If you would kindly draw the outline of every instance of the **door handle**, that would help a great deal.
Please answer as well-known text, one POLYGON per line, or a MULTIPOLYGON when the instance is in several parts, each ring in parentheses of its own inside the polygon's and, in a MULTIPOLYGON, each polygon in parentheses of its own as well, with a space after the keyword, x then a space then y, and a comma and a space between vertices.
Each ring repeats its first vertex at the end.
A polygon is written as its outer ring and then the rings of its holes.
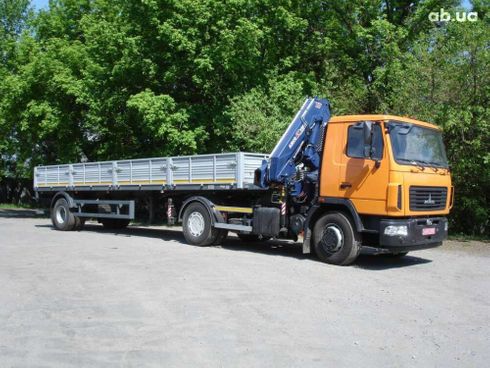
POLYGON ((352 184, 348 182, 343 182, 340 184, 340 188, 342 189, 351 188, 352 186, 352 184))

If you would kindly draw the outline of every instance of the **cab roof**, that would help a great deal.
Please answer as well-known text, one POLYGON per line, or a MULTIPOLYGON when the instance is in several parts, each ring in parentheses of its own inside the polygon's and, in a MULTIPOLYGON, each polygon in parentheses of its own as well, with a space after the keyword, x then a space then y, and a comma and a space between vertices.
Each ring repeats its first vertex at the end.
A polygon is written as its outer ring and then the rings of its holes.
POLYGON ((393 115, 373 114, 367 114, 363 115, 353 115, 333 116, 330 118, 329 123, 353 122, 369 120, 370 121, 384 121, 393 120, 405 122, 427 127, 433 129, 442 130, 439 126, 429 123, 413 119, 412 118, 393 115))

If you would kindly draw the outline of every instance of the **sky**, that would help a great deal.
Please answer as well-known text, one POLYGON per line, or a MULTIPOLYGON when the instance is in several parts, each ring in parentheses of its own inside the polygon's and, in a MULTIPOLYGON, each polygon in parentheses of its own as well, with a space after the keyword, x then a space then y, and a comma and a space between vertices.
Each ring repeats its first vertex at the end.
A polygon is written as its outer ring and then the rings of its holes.
POLYGON ((32 0, 32 3, 36 9, 48 8, 49 0, 32 0))
MULTIPOLYGON (((49 0, 32 0, 32 2, 36 9, 48 8, 49 0)), ((461 5, 466 9, 470 9, 471 7, 470 0, 461 0, 461 5)))

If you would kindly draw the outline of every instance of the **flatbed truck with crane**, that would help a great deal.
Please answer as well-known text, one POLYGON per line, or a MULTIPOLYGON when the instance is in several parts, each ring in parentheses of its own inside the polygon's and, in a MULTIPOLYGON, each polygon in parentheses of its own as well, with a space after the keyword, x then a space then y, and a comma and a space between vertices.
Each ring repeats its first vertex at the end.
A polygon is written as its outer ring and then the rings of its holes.
POLYGON ((39 166, 34 169, 34 189, 38 198, 50 206, 52 223, 56 229, 66 231, 82 229, 86 218, 96 219, 109 229, 125 228, 138 214, 139 208, 148 207, 150 212, 160 212, 159 220, 172 225, 180 222, 187 243, 200 246, 219 244, 225 240, 229 232, 234 232, 245 241, 263 241, 273 238, 302 240, 303 253, 314 252, 322 262, 345 266, 354 262, 363 247, 371 247, 395 256, 402 256, 411 251, 438 246, 447 237, 448 227, 447 215, 454 202, 454 193, 440 128, 432 124, 404 117, 388 115, 355 115, 331 117, 328 99, 307 98, 270 154, 240 152, 186 156, 149 158, 39 166))

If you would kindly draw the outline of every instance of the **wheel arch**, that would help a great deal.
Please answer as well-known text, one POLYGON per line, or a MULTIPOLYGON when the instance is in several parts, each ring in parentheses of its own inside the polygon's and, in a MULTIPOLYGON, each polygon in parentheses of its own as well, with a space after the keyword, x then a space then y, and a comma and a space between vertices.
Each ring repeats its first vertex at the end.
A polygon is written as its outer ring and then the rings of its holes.
POLYGON ((303 242, 303 253, 311 253, 311 240, 313 228, 317 220, 326 213, 331 212, 339 212, 345 215, 354 226, 354 230, 360 233, 364 231, 364 227, 361 219, 354 206, 350 200, 341 198, 334 198, 322 197, 320 202, 312 207, 309 211, 306 218, 304 226, 305 235, 303 242))
POLYGON ((63 198, 68 202, 69 208, 76 208, 73 198, 66 192, 61 191, 59 192, 58 192, 52 197, 50 205, 50 210, 52 210, 53 209, 55 204, 58 199, 63 198))
POLYGON ((178 217, 178 221, 181 222, 186 208, 191 204, 196 202, 200 203, 205 207, 209 214, 211 221, 211 225, 213 225, 217 222, 225 222, 225 221, 222 215, 219 211, 215 209, 214 203, 205 197, 201 196, 192 196, 184 201, 181 206, 179 210, 178 217))

